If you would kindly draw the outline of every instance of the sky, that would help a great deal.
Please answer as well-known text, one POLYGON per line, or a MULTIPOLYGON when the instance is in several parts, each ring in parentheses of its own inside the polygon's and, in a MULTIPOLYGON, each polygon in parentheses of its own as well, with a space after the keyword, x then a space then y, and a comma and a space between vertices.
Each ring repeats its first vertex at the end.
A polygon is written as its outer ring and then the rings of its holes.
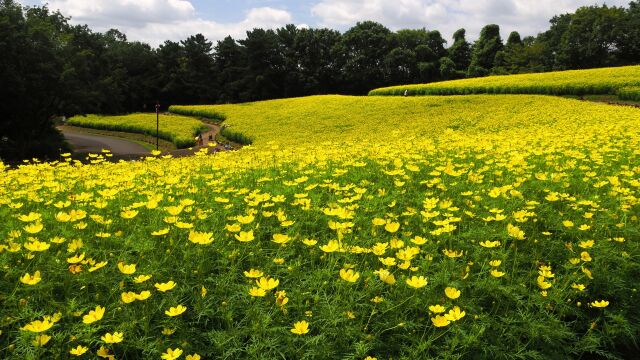
POLYGON ((516 30, 523 36, 534 35, 547 29, 549 19, 554 15, 575 11, 579 6, 606 4, 610 6, 627 6, 630 0, 216 0, 210 1, 196 0, 18 0, 25 5, 37 5, 48 4, 50 9, 59 10, 75 24, 87 24, 95 31, 105 31, 111 28, 116 28, 125 33, 129 40, 140 40, 156 46, 167 40, 179 41, 193 34, 201 33, 214 42, 230 35, 237 39, 244 38, 247 30, 255 28, 277 28, 287 24, 293 24, 303 27, 325 27, 345 31, 359 21, 372 20, 379 22, 393 30, 408 28, 425 28, 429 30, 439 30, 450 43, 453 32, 462 27, 466 28, 468 40, 475 40, 484 25, 494 23, 500 25, 502 35, 505 39, 511 31, 516 30))

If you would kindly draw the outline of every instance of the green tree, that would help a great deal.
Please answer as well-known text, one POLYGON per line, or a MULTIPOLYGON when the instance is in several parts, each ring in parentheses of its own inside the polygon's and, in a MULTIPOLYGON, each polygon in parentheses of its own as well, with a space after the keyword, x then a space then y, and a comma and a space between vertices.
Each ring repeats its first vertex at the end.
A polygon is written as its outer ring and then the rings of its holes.
POLYGON ((343 35, 340 42, 337 46, 336 52, 343 58, 344 64, 342 70, 342 75, 345 82, 345 92, 355 94, 364 94, 373 88, 385 85, 384 61, 386 56, 389 52, 392 38, 390 30, 378 23, 370 21, 358 23, 343 35))
POLYGON ((471 62, 471 44, 466 41, 465 34, 466 33, 465 29, 458 29, 453 35, 454 42, 448 50, 448 56, 455 64, 456 70, 466 72, 471 62))
POLYGON ((61 33, 68 27, 66 20, 59 12, 51 13, 46 7, 29 9, 25 12, 20 5, 11 0, 3 0, 0 4, 0 76, 0 112, 2 116, 0 123, 0 157, 5 161, 13 161, 30 157, 51 158, 61 149, 65 148, 62 136, 55 128, 52 121, 52 116, 59 113, 69 104, 69 100, 64 98, 64 91, 61 87, 64 68, 63 58, 60 50, 63 46, 62 38, 53 35, 61 33))
MULTIPOLYGON (((471 66, 484 69, 486 71, 490 71, 494 66, 496 54, 504 48, 500 34, 500 29, 498 25, 492 24, 484 27, 481 31, 479 39, 475 42, 472 54, 471 66)), ((482 70, 476 69, 475 73, 482 73, 482 70)))
POLYGON ((245 39, 238 42, 245 47, 246 61, 246 70, 243 84, 244 90, 240 95, 240 100, 245 101, 262 100, 266 99, 279 98, 283 96, 284 60, 279 50, 279 40, 277 35, 273 30, 253 29, 252 31, 248 31, 245 39))
POLYGON ((619 24, 624 24, 626 17, 625 10, 621 8, 604 6, 592 6, 579 8, 571 17, 571 21, 561 38, 557 60, 561 67, 574 69, 618 65, 619 48, 622 38, 623 27, 619 24))
POLYGON ((218 80, 217 85, 219 89, 219 95, 218 102, 225 103, 240 101, 240 94, 243 88, 244 69, 246 68, 246 58, 245 53, 246 49, 230 36, 226 36, 223 40, 217 42, 215 49, 214 56, 215 69, 218 75, 218 80))

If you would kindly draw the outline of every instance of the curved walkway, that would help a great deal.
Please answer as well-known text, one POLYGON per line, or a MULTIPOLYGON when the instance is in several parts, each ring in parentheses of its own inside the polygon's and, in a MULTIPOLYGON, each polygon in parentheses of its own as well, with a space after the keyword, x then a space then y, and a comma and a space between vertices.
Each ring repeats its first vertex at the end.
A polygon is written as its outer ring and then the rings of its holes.
POLYGON ((72 146, 75 152, 82 153, 100 153, 104 149, 110 150, 114 155, 142 155, 150 153, 145 147, 134 142, 123 139, 105 136, 78 133, 67 131, 62 131, 65 138, 72 146))
MULTIPOLYGON (((66 140, 71 144, 75 153, 99 153, 104 149, 110 150, 110 152, 118 157, 129 158, 135 159, 137 156, 150 154, 149 150, 139 144, 126 139, 96 134, 91 134, 76 132, 66 127, 59 127, 66 140)), ((202 148, 207 148, 209 153, 213 153, 221 151, 225 151, 225 147, 219 143, 214 146, 210 146, 210 142, 215 140, 216 136, 220 131, 219 125, 205 123, 203 124, 209 129, 201 134, 203 140, 202 144, 188 149, 179 149, 168 152, 170 154, 178 157, 192 155, 202 148)))

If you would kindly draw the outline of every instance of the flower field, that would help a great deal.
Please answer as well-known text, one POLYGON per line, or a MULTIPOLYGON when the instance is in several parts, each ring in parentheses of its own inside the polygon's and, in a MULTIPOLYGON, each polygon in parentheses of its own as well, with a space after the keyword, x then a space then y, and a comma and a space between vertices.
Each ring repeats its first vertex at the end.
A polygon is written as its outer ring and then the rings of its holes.
MULTIPOLYGON (((106 116, 96 115, 78 116, 71 118, 66 122, 69 125, 104 130, 119 131, 144 134, 154 136, 156 135, 156 115, 149 113, 140 113, 121 116, 106 116)), ((163 114, 161 118, 159 132, 159 137, 173 143, 179 148, 186 148, 195 145, 195 136, 207 128, 199 121, 190 117, 174 115, 167 115, 163 114)))
POLYGON ((108 163, 97 153, 89 166, 70 159, 54 163, 34 163, 11 170, 0 165, 0 303, 0 358, 50 358, 275 359, 385 359, 460 358, 523 359, 629 357, 637 351, 640 322, 637 291, 640 268, 640 110, 543 96, 476 96, 408 98, 328 96, 198 108, 225 117, 231 129, 252 137, 255 143, 238 151, 174 159, 160 155, 137 162, 108 163))
POLYGON ((541 73, 494 76, 447 81, 423 84, 396 86, 372 90, 368 95, 404 95, 405 91, 410 95, 458 95, 487 93, 492 94, 539 94, 562 95, 613 94, 617 94, 620 89, 627 86, 640 86, 640 66, 627 66, 623 67, 562 71, 541 73))

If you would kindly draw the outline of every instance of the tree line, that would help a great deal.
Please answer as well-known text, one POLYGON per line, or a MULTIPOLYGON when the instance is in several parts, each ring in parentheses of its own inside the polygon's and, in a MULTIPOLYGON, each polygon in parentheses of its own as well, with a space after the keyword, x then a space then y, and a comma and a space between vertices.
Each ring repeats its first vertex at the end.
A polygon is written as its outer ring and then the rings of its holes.
POLYGON ((255 29, 247 32, 244 39, 225 38, 214 43, 199 33, 179 42, 167 41, 155 48, 139 41, 129 41, 123 33, 115 29, 103 33, 95 32, 85 25, 71 25, 68 18, 45 7, 24 7, 12 0, 0 0, 0 148, 0 159, 17 159, 58 153, 63 140, 52 124, 52 116, 88 113, 110 114, 152 110, 157 100, 163 105, 228 103, 332 93, 361 95, 376 87, 500 74, 509 74, 636 64, 640 62, 640 0, 631 1, 627 7, 589 6, 551 18, 549 29, 535 36, 522 37, 514 31, 503 41, 498 24, 485 25, 476 41, 468 42, 465 29, 456 30, 450 43, 437 30, 411 29, 392 31, 379 23, 368 21, 358 23, 344 33, 326 28, 312 29, 289 25, 275 30, 255 29))

